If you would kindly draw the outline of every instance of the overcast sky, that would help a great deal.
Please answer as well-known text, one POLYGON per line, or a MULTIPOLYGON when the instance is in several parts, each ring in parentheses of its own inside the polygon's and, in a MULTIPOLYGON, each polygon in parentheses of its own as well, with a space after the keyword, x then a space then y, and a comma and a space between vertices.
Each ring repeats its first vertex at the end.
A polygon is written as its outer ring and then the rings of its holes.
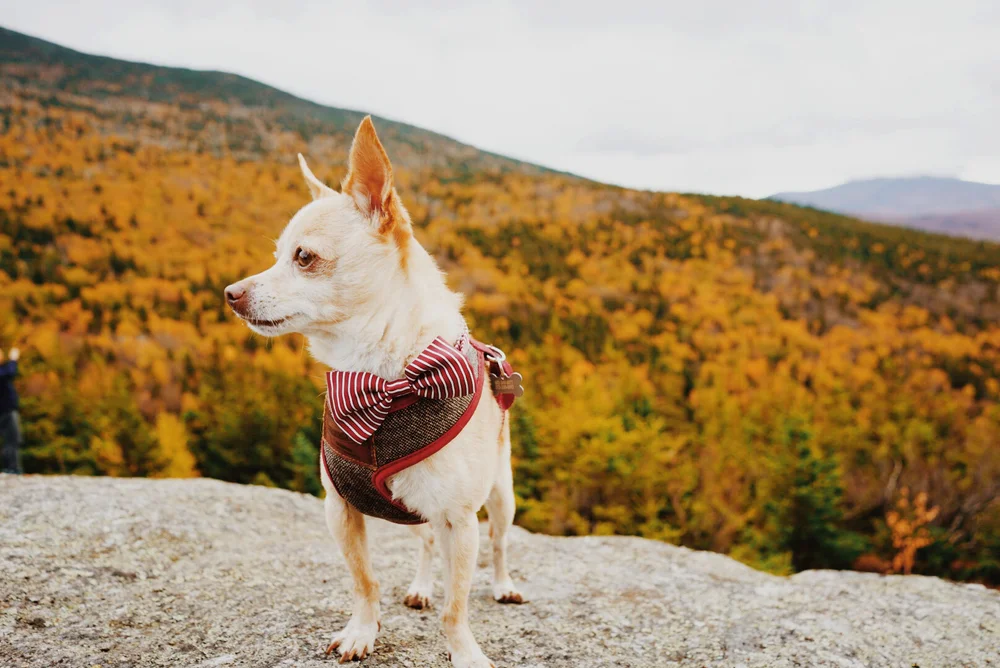
POLYGON ((396 2, 149 0, 142 2, 118 0, 0 0, 0 24, 84 51, 149 62, 239 73, 325 104, 362 110, 438 131, 476 146, 613 183, 642 188, 764 196, 783 190, 809 190, 870 176, 935 174, 1000 184, 1000 1, 947 0, 788 2, 783 1, 583 2, 396 2))

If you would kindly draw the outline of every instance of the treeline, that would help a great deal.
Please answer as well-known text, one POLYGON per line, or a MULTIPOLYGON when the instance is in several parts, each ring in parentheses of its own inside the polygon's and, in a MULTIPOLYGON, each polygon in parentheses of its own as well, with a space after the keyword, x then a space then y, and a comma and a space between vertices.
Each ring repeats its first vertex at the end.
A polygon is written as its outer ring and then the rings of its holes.
MULTIPOLYGON (((421 241, 436 255, 454 288, 466 294, 467 316, 477 336, 506 346, 530 389, 513 414, 518 522, 531 529, 563 534, 628 533, 721 552, 776 572, 822 567, 934 573, 960 579, 1000 582, 1000 385, 998 381, 1000 248, 933 236, 774 203, 626 191, 555 174, 473 169, 463 164, 398 169, 397 179, 421 241)), ((7 106, 0 144, 0 344, 24 349, 22 390, 28 471, 95 475, 204 476, 319 493, 316 466, 324 370, 310 360, 299 337, 268 341, 254 336, 228 312, 221 297, 223 285, 269 266, 272 240, 308 196, 292 157, 306 151, 319 176, 334 184, 342 174, 344 137, 310 143, 293 132, 261 137, 261 154, 253 159, 220 153, 217 124, 190 134, 192 109, 128 102, 129 116, 34 102, 7 106)), ((221 117, 246 110, 222 106, 211 111, 221 117)))

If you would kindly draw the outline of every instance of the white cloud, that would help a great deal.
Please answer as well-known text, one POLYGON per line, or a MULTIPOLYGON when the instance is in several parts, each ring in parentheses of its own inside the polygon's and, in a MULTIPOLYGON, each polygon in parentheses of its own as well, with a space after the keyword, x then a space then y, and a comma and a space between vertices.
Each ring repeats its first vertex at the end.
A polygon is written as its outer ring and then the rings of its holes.
POLYGON ((884 174, 945 173, 1000 183, 1000 135, 994 128, 1000 113, 1000 70, 995 43, 1000 30, 1000 4, 988 1, 752 2, 568 3, 500 2, 479 6, 456 2, 402 3, 220 3, 184 1, 131 3, 115 0, 33 3, 1 1, 0 6, 7 26, 87 51, 159 63, 238 72, 323 103, 364 110, 432 129, 484 148, 607 181, 639 187, 763 196, 776 191, 822 188, 852 178, 884 174))

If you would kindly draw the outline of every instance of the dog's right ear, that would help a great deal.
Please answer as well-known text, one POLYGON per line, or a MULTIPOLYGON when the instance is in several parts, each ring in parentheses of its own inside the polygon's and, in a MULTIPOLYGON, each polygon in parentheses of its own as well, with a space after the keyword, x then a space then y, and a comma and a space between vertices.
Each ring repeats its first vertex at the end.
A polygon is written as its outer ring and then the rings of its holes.
POLYGON ((314 201, 315 200, 333 194, 336 192, 321 182, 311 171, 307 164, 305 159, 300 152, 298 158, 299 164, 305 180, 314 201))
POLYGON ((348 168, 348 172, 342 183, 341 193, 351 196, 361 213, 367 217, 371 217, 379 222, 380 232, 392 226, 391 201, 394 196, 392 167, 386 152, 378 138, 370 116, 366 116, 359 125, 350 150, 348 168))

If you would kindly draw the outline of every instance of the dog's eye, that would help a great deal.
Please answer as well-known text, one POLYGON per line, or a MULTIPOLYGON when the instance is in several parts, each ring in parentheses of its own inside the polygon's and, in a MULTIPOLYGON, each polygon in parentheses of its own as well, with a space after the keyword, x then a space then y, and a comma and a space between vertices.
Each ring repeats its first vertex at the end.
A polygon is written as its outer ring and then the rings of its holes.
POLYGON ((296 251, 294 257, 295 261, 300 267, 305 268, 312 264, 315 259, 315 254, 300 247, 296 251))

